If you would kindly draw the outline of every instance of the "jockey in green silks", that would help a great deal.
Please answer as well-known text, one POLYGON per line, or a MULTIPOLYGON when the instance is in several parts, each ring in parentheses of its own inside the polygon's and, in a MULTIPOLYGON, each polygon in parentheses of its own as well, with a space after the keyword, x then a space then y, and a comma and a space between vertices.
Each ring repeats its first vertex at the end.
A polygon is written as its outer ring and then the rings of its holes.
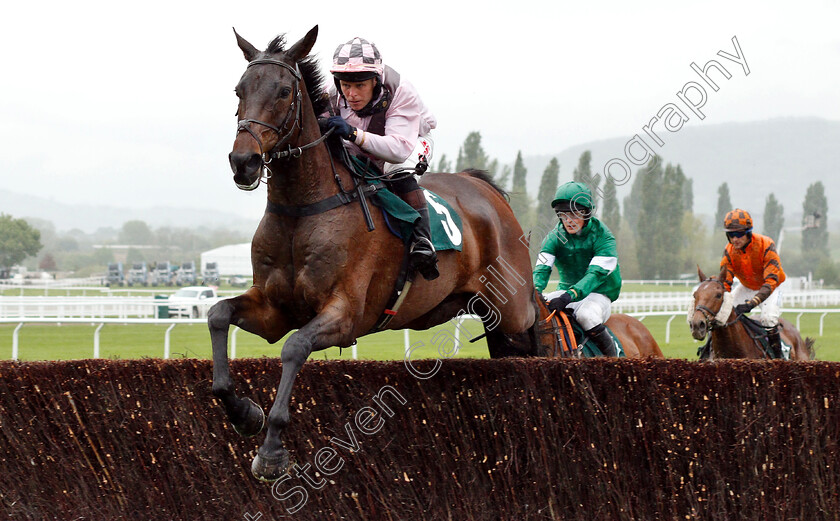
POLYGON ((620 296, 621 278, 615 238, 607 226, 592 215, 595 209, 590 189, 584 183, 568 182, 559 187, 552 202, 552 206, 560 221, 544 240, 534 271, 534 283, 537 290, 542 291, 546 288, 553 266, 557 268, 560 279, 556 292, 544 294, 551 311, 570 310, 588 338, 592 340, 605 356, 618 356, 612 339, 604 324, 610 315, 610 304, 620 296))

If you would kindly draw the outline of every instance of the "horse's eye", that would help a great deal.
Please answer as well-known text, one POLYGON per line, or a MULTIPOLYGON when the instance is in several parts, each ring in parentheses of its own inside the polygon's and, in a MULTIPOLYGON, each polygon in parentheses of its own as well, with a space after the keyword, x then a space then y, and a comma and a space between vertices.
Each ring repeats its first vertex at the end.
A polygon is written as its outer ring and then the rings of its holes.
POLYGON ((291 88, 289 87, 283 87, 280 91, 279 96, 280 94, 280 97, 285 99, 286 98, 291 94, 291 88))
POLYGON ((716 299, 720 299, 722 298, 722 294, 720 293, 716 294, 715 297, 716 299))

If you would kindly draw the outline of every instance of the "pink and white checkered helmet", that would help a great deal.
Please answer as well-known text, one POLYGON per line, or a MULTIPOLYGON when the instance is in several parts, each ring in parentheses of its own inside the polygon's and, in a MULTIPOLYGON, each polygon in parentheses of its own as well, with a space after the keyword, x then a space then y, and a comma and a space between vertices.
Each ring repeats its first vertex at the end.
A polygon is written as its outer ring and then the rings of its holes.
POLYGON ((384 71, 384 66, 380 53, 374 44, 364 39, 357 37, 344 44, 338 46, 334 53, 332 66, 330 70, 336 79, 350 81, 362 81, 377 76, 381 79, 384 71))

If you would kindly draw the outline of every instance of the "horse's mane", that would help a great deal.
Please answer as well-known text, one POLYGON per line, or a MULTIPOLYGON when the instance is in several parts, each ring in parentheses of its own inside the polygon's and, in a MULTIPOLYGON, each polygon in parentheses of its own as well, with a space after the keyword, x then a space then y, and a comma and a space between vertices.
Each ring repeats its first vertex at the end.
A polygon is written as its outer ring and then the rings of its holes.
POLYGON ((460 173, 464 173, 472 177, 482 180, 488 184, 507 200, 509 201, 509 194, 502 188, 497 184, 493 178, 487 171, 483 170, 475 169, 471 168, 467 168, 460 173))
MULTIPOLYGON (((314 114, 319 115, 327 111, 329 107, 329 101, 328 94, 323 88, 324 79, 316 55, 311 55, 298 62, 307 92, 313 106, 314 114)), ((267 54, 275 54, 285 52, 285 35, 281 34, 274 38, 269 44, 265 52, 267 54)))

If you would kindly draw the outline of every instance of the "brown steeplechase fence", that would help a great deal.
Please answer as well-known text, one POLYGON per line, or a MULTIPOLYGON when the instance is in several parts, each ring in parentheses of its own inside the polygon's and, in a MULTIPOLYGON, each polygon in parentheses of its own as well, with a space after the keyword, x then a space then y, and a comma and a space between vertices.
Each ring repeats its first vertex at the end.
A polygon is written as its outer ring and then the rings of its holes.
MULTIPOLYGON (((207 360, 96 361, 0 363, 0 518, 16 520, 267 520, 284 519, 413 520, 457 520, 840 519, 840 364, 825 362, 746 362, 701 363, 676 360, 453 360, 416 362, 413 373, 401 362, 308 362, 296 383, 291 426, 285 437, 297 467, 273 487, 250 477, 250 461, 262 438, 241 439, 226 422, 221 408, 211 394, 211 364, 207 360), (418 370, 430 374, 425 380, 416 377, 418 370)), ((238 390, 268 409, 280 378, 279 359, 234 360, 238 390)))

